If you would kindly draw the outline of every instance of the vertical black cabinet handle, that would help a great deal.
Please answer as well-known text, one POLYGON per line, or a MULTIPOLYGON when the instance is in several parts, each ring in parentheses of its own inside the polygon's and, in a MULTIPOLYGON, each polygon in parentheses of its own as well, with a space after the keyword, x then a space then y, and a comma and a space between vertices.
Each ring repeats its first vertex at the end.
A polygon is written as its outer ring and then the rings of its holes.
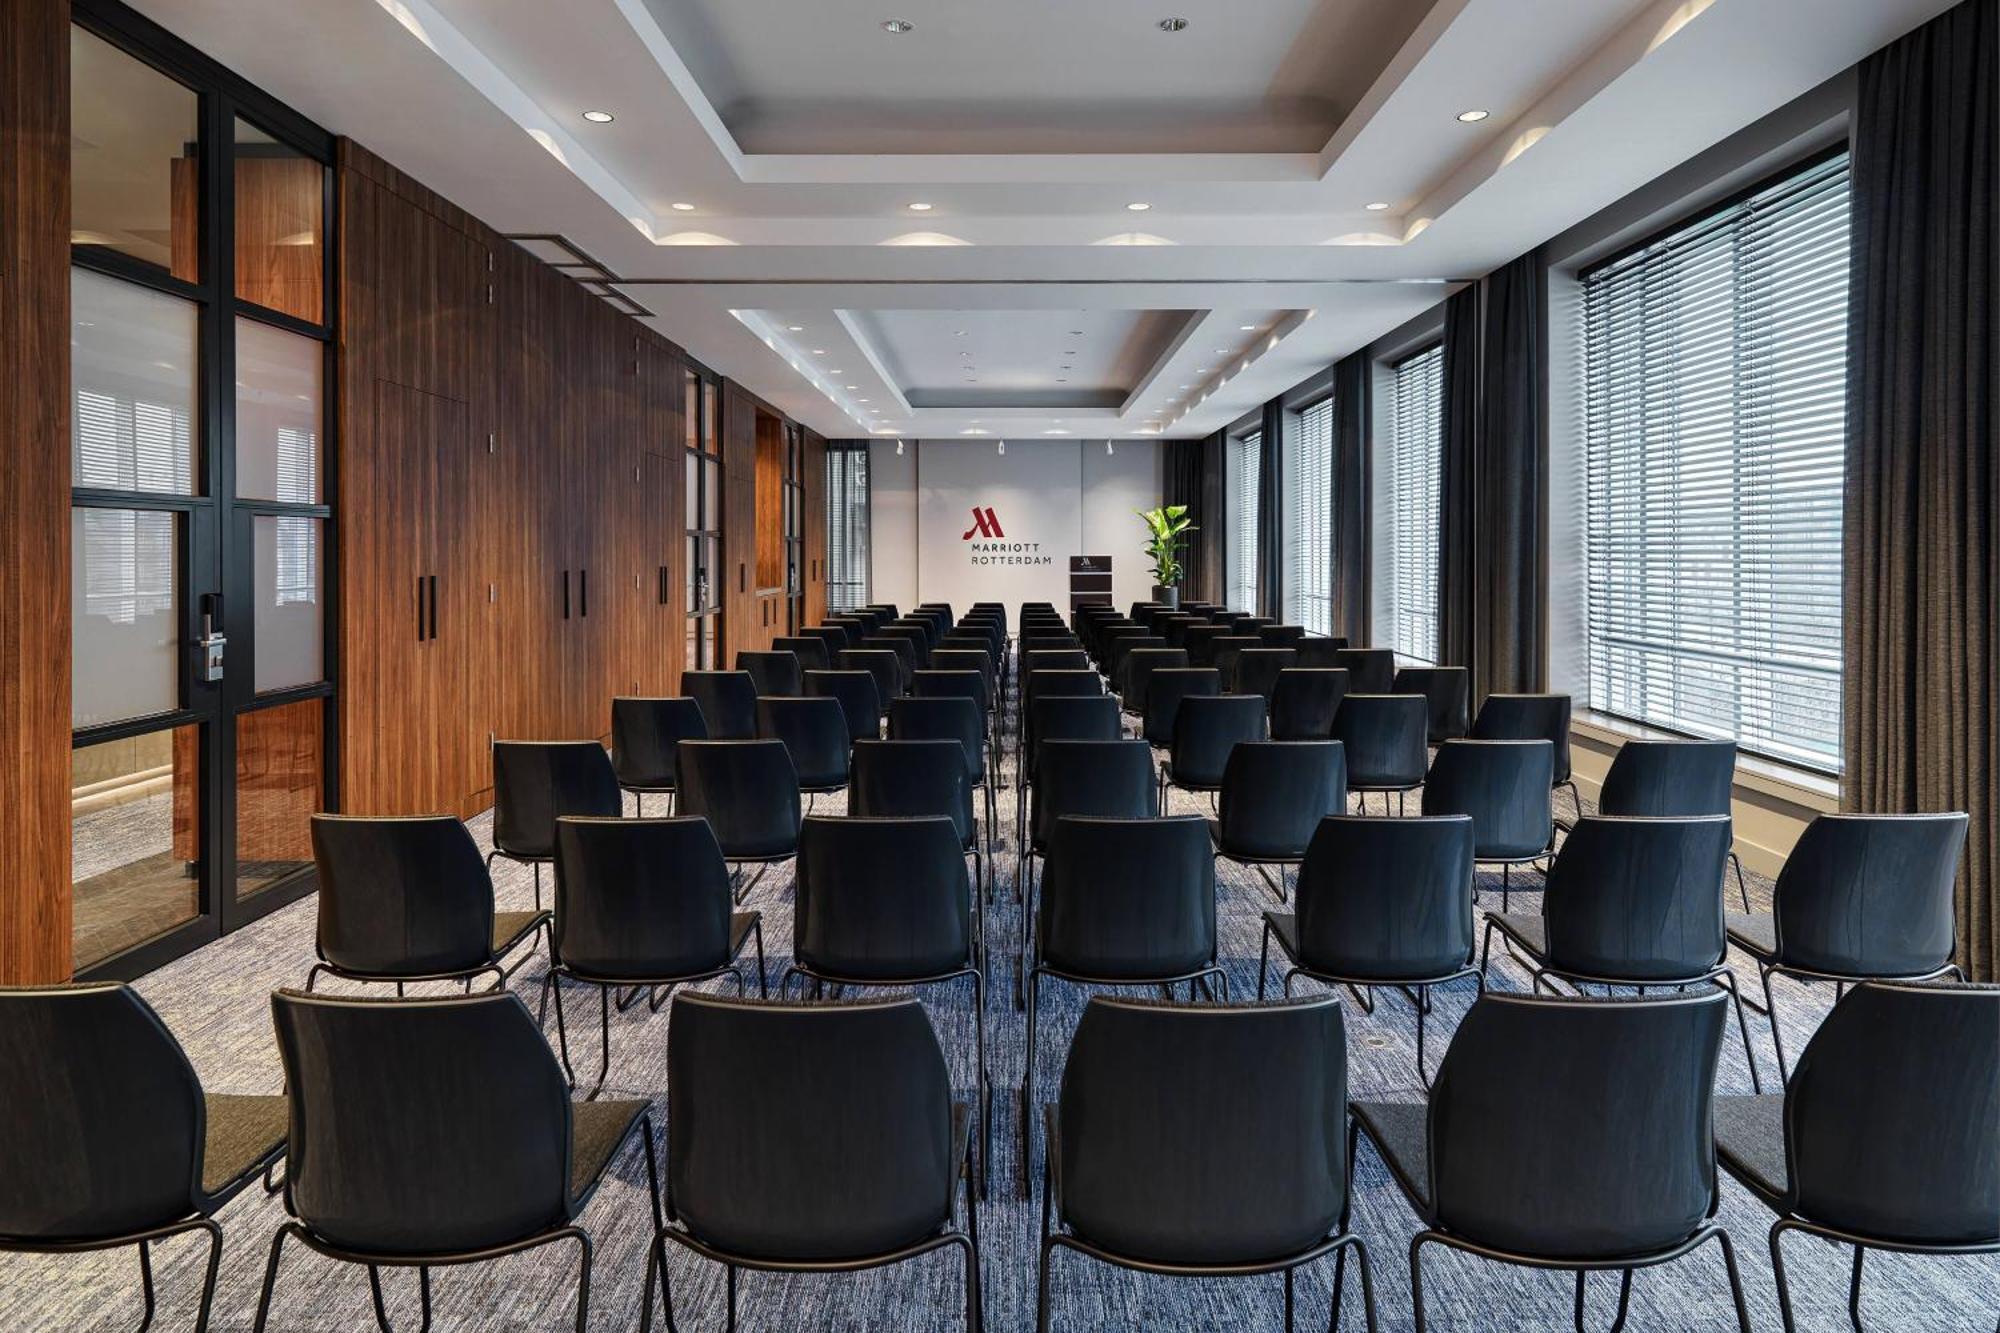
POLYGON ((428 577, 429 608, 428 629, 428 637, 433 640, 437 637, 437 576, 433 574, 428 577))
POLYGON ((579 570, 579 587, 580 615, 585 619, 588 615, 588 569, 579 570))
POLYGON ((562 573, 563 596, 562 601, 562 616, 564 620, 569 620, 571 612, 569 571, 565 569, 562 573))
POLYGON ((424 642, 426 635, 425 600, 425 584, 423 575, 417 575, 416 583, 417 642, 424 642))

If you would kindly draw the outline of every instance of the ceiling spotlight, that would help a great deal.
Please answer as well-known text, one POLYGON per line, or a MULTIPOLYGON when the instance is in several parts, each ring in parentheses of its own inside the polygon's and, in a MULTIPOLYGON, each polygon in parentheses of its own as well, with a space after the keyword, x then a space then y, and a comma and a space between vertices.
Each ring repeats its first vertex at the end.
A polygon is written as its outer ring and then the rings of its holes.
MULTIPOLYGON (((858 390, 858 386, 852 385, 847 385, 846 388, 850 391, 858 390)), ((860 401, 867 401, 866 398, 860 401)))
POLYGON ((1229 355, 1229 352, 1227 348, 1219 348, 1215 350, 1218 355, 1225 356, 1229 355))
POLYGON ((812 354, 821 356, 826 355, 825 349, 811 349, 812 354))
POLYGON ((871 401, 868 397, 861 397, 858 401, 862 403, 867 403, 871 401))
POLYGON ((1488 118, 1490 112, 1483 109, 1474 109, 1458 113, 1456 120, 1465 123, 1476 123, 1488 118))
POLYGON ((896 35, 906 34, 912 31, 915 25, 910 21, 902 19, 890 19, 883 21, 880 25, 885 32, 896 35))
POLYGON ((963 337, 967 335, 967 331, 963 329, 955 330, 955 336, 959 337, 963 337))
POLYGON ((802 326, 787 326, 789 332, 798 332, 803 331, 802 326))
POLYGON ((1254 325, 1243 325, 1238 327, 1240 331, 1251 332, 1255 332, 1256 326, 1254 325))
POLYGON ((1140 212, 1148 211, 1151 207, 1150 203, 1144 202, 1137 201, 1126 204, 1127 211, 1140 212))
POLYGON ((692 203, 686 202, 675 202, 670 205, 674 211, 689 212, 694 211, 696 206, 692 203))
POLYGON ((1366 203, 1365 208, 1369 211, 1387 211, 1391 206, 1388 202, 1378 202, 1366 203))
POLYGON ((1083 336, 1083 331, 1079 330, 1070 331, 1071 336, 1083 336))
POLYGON ((927 212, 932 210, 933 206, 930 202, 911 202, 906 206, 910 211, 917 212, 927 212))
POLYGON ((1189 27, 1189 20, 1183 17, 1169 17, 1158 20, 1157 27, 1164 32, 1175 33, 1183 31, 1189 27))
POLYGON ((582 118, 588 122, 596 124, 605 124, 612 123, 616 117, 610 112, 599 110, 587 110, 582 113, 582 118))

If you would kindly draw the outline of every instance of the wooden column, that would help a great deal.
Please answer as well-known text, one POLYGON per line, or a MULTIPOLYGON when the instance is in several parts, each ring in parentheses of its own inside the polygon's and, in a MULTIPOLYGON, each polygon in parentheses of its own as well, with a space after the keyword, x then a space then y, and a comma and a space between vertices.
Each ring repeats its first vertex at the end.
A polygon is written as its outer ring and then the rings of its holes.
POLYGON ((71 968, 69 523, 69 4, 64 0, 0 5, 0 985, 68 980, 71 968))

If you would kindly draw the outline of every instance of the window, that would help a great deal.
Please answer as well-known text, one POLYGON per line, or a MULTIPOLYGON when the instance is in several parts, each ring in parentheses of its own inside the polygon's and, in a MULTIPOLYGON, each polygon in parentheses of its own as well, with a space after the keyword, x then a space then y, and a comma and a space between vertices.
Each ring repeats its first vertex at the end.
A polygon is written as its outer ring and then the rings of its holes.
POLYGON ((1286 432, 1284 477, 1286 492, 1285 564, 1286 570, 1284 619, 1304 626, 1310 634, 1323 635, 1331 633, 1332 432, 1334 403, 1330 396, 1302 410, 1286 432))
POLYGON ((1230 609, 1255 613, 1258 605, 1258 517, 1259 479, 1262 439, 1261 430, 1228 441, 1227 498, 1227 576, 1226 603, 1230 609))
POLYGON ((1424 662, 1437 662, 1438 616, 1437 596, 1442 414, 1442 346, 1437 344, 1392 366, 1387 477, 1391 492, 1385 517, 1389 566, 1385 579, 1389 619, 1389 647, 1401 657, 1424 662))
POLYGON ((829 443, 827 450, 827 611, 844 611, 869 604, 870 516, 870 481, 868 447, 865 442, 829 443))
POLYGON ((1841 549, 1848 240, 1848 162, 1842 156, 1823 161, 1584 274, 1586 628, 1589 704, 1599 710, 1694 735, 1734 738, 1744 750, 1829 772, 1840 763, 1841 549))

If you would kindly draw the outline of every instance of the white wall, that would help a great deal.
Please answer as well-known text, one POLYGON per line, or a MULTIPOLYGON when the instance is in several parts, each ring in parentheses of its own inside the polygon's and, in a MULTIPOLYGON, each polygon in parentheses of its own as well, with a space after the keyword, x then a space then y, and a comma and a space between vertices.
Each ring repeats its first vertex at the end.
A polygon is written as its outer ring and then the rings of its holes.
POLYGON ((917 539, 916 484, 919 442, 910 440, 899 457, 895 441, 872 441, 869 450, 870 486, 870 602, 891 603, 906 610, 918 604, 915 551, 917 539))
POLYGON ((1153 441, 1118 441, 1108 456, 1103 442, 1087 441, 1081 445, 1082 463, 1082 554, 1113 556, 1113 603, 1122 610, 1135 601, 1151 601, 1153 583, 1149 561, 1143 554, 1146 529, 1136 512, 1160 505, 1164 491, 1164 450, 1153 441))

